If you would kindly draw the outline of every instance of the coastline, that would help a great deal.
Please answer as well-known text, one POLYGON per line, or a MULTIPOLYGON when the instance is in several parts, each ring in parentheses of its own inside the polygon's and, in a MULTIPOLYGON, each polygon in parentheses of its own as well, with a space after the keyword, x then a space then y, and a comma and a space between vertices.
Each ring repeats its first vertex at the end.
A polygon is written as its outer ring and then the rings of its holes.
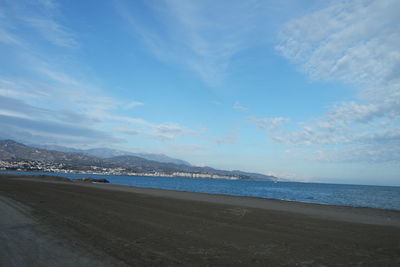
POLYGON ((320 205, 370 208, 391 211, 400 211, 400 187, 388 186, 355 185, 341 184, 332 184, 312 183, 284 182, 280 183, 267 181, 253 180, 240 180, 232 181, 224 179, 208 179, 173 177, 159 177, 155 176, 149 177, 141 176, 131 179, 132 176, 86 174, 75 174, 22 172, 16 173, 11 172, 2 174, 37 176, 47 176, 66 177, 73 180, 88 178, 109 180, 110 184, 143 188, 151 188, 165 190, 175 190, 183 192, 195 192, 207 194, 219 194, 231 196, 279 200, 293 202, 316 204, 320 205))
POLYGON ((73 231, 76 242, 105 251, 113 257, 129 265, 206 265, 247 263, 253 265, 275 264, 280 265, 292 265, 300 263, 304 265, 331 264, 357 264, 361 262, 371 265, 379 263, 396 264, 400 263, 400 212, 365 208, 357 208, 253 198, 121 186, 62 181, 55 178, 9 177, 0 176, 0 194, 32 208, 34 215, 44 224, 49 225, 57 232, 65 233, 73 231))
POLYGON ((325 204, 310 203, 294 201, 242 196, 235 196, 224 194, 216 194, 196 192, 151 188, 138 187, 112 184, 92 183, 77 181, 67 178, 50 176, 40 177, 36 179, 30 175, 23 178, 17 178, 41 182, 51 182, 49 183, 66 182, 71 183, 74 185, 113 191, 142 194, 157 197, 173 198, 179 200, 185 200, 205 202, 216 204, 220 204, 231 205, 268 210, 281 211, 295 213, 321 219, 326 219, 338 221, 357 223, 392 226, 400 228, 400 211, 362 207, 356 207, 325 204))

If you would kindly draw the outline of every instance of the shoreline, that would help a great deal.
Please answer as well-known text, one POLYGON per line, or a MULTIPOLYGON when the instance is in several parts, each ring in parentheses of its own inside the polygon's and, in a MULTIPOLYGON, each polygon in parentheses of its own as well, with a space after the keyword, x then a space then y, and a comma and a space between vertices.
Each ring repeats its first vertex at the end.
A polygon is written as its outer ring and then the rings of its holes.
MULTIPOLYGON (((343 199, 336 199, 334 198, 330 201, 318 198, 318 192, 308 192, 309 198, 314 200, 311 201, 306 198, 296 197, 289 199, 291 197, 279 198, 273 198, 250 194, 243 194, 234 190, 228 193, 220 192, 209 192, 209 190, 201 190, 197 191, 192 188, 172 188, 168 185, 169 181, 165 186, 150 185, 146 186, 139 185, 123 184, 113 183, 111 179, 111 184, 127 187, 133 187, 155 189, 183 192, 194 192, 204 194, 217 194, 236 197, 244 197, 271 200, 275 200, 298 203, 313 204, 327 206, 347 207, 356 208, 367 208, 389 211, 395 211, 400 212, 400 203, 398 199, 395 205, 388 205, 389 202, 378 202, 370 204, 368 199, 363 199, 364 202, 360 203, 353 201, 350 195, 343 199), (314 199, 314 195, 310 195, 310 193, 317 193, 317 198, 314 199), (344 199, 345 204, 342 203, 344 199)), ((89 174, 73 173, 71 178, 68 178, 68 174, 60 173, 32 172, 25 172, 13 173, 11 172, 5 173, 0 172, 0 175, 13 175, 20 176, 20 175, 32 177, 39 176, 43 176, 58 177, 75 180, 82 178, 90 177, 94 178, 98 177, 106 179, 109 177, 112 179, 119 176, 124 177, 135 177, 133 176, 98 174, 89 174)), ((390 190, 397 190, 392 186, 359 185, 335 184, 327 184, 325 185, 342 186, 344 190, 348 190, 347 186, 372 187, 386 187, 390 190)), ((161 179, 168 178, 168 181, 176 178, 178 179, 183 177, 168 177, 150 176, 152 177, 161 179)), ((219 179, 208 179, 212 181, 221 180, 231 181, 233 180, 219 179)), ((201 180, 206 178, 190 178, 188 177, 184 179, 192 179, 201 180)), ((144 176, 139 176, 139 179, 148 178, 144 176)), ((310 183, 311 186, 319 183, 310 183)), ((268 184, 263 185, 268 187, 268 184)), ((254 182, 258 182, 255 179, 254 182)), ((397 191, 400 195, 400 191, 397 191)), ((381 197, 383 197, 381 192, 381 197)))
MULTIPOLYGON (((29 180, 35 180, 43 182, 70 182, 85 186, 96 186, 96 184, 101 187, 104 187, 104 189, 114 190, 125 191, 129 192, 135 189, 140 190, 144 190, 167 191, 179 193, 195 194, 224 197, 241 198, 252 200, 253 199, 261 201, 265 200, 267 201, 285 203, 292 203, 295 205, 310 205, 316 207, 324 207, 358 209, 375 210, 383 212, 396 213, 400 214, 400 210, 369 207, 363 206, 339 205, 334 204, 320 203, 301 201, 272 198, 252 196, 237 195, 218 193, 197 192, 181 190, 167 189, 152 187, 142 187, 131 185, 122 185, 109 183, 83 182, 73 178, 69 178, 64 176, 45 174, 41 173, 36 175, 26 174, 15 174, 1 173, 0 171, 0 180, 2 176, 10 176, 15 177, 21 179, 21 177, 25 178, 29 180), (131 188, 132 190, 128 189, 131 188)), ((169 194, 171 197, 176 194, 169 194)), ((205 199, 204 197, 199 199, 205 199)))
MULTIPOLYGON (((2 172, 6 173, 9 172, 22 172, 41 173, 45 173, 52 174, 50 173, 63 174, 71 174, 94 175, 99 175, 122 176, 132 176, 155 177, 178 178, 184 178, 211 179, 234 180, 241 180, 241 178, 234 176, 225 176, 213 174, 182 172, 175 172, 171 174, 169 173, 157 173, 159 174, 151 173, 136 173, 132 172, 124 173, 99 173, 93 172, 87 173, 86 171, 72 170, 64 171, 60 170, 49 171, 43 170, 0 170, 0 174, 2 172)), ((274 180, 270 180, 273 182, 274 180)))
POLYGON ((0 196, 8 198, 30 207, 35 218, 52 229, 53 233, 65 243, 72 243, 103 253, 127 265, 142 266, 163 266, 190 265, 194 266, 219 265, 250 265, 255 266, 278 265, 379 265, 394 266, 400 262, 400 212, 365 208, 356 208, 252 198, 121 186, 106 184, 95 184, 56 179, 52 176, 43 178, 30 178, 33 176, 8 177, 0 176, 0 196))
MULTIPOLYGON (((69 178, 60 176, 42 175, 37 176, 27 175, 11 175, 16 179, 31 181, 53 183, 69 183, 73 185, 112 191, 143 194, 158 197, 163 197, 172 198, 180 200, 187 200, 205 202, 219 204, 235 205, 250 208, 255 208, 269 210, 291 212, 311 216, 316 218, 355 223, 359 223, 400 227, 400 211, 387 209, 382 209, 367 207, 362 207, 338 205, 305 202, 258 197, 244 196, 185 191, 144 187, 129 186, 105 183, 95 183, 79 181, 69 178)), ((0 174, 0 179, 4 175, 0 174)))
POLYGON ((334 185, 353 186, 379 187, 400 187, 400 185, 393 185, 371 184, 364 184, 344 183, 322 182, 315 181, 311 182, 281 179, 283 180, 275 180, 251 179, 239 179, 217 178, 211 178, 189 177, 185 176, 159 175, 153 175, 131 174, 120 174, 98 173, 91 173, 69 172, 50 172, 31 170, 19 170, 21 171, 13 170, 0 170, 0 175, 25 175, 22 173, 38 173, 33 175, 29 174, 26 176, 37 176, 35 175, 43 176, 47 176, 64 177, 62 175, 66 175, 70 174, 75 175, 84 175, 112 176, 143 177, 166 178, 176 178, 199 179, 222 180, 232 181, 236 181, 240 180, 268 182, 275 183, 289 183, 312 184, 334 185), (58 175, 51 175, 56 174, 58 175))

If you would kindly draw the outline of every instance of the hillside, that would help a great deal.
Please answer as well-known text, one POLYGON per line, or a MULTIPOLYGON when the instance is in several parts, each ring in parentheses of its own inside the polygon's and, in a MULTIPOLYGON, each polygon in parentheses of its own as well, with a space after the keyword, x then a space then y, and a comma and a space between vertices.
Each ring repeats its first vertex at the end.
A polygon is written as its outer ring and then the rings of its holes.
POLYGON ((120 156, 134 156, 142 158, 149 160, 161 162, 166 163, 172 163, 180 165, 185 165, 192 166, 189 162, 179 159, 173 158, 163 154, 147 153, 135 153, 127 151, 107 148, 78 149, 74 148, 67 147, 55 145, 45 145, 33 144, 32 147, 35 147, 52 150, 63 152, 71 152, 84 154, 101 158, 108 158, 120 156))
POLYGON ((102 160, 98 158, 78 153, 69 153, 31 147, 11 140, 0 140, 0 160, 26 160, 46 162, 65 163, 71 163, 81 165, 102 165, 102 160))

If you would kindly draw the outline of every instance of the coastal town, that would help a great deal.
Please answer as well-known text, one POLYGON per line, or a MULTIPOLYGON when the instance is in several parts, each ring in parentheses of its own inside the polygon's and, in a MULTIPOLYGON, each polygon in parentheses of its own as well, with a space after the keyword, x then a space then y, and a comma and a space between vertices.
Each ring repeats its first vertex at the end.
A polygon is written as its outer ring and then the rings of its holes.
POLYGON ((125 168, 117 167, 113 168, 109 167, 89 166, 85 168, 73 168, 69 165, 64 163, 59 163, 28 160, 0 160, 0 171, 22 171, 37 172, 60 173, 92 174, 111 175, 141 176, 170 177, 200 178, 222 179, 237 180, 241 178, 235 176, 221 175, 205 173, 183 172, 162 172, 158 171, 136 172, 128 170, 125 168))

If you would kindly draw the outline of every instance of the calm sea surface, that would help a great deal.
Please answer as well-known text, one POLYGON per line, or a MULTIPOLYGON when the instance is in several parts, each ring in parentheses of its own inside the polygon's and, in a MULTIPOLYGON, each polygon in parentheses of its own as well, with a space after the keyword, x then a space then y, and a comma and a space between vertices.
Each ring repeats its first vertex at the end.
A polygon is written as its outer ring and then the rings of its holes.
POLYGON ((19 174, 38 175, 42 174, 72 178, 92 177, 95 178, 105 178, 114 184, 147 188, 167 189, 172 190, 207 193, 254 197, 275 199, 313 203, 363 207, 369 207, 383 209, 400 210, 400 187, 332 184, 312 183, 282 182, 277 183, 266 181, 233 180, 215 179, 207 179, 164 177, 124 176, 110 175, 78 174, 50 173, 28 172, 8 172, 6 173, 19 174))

